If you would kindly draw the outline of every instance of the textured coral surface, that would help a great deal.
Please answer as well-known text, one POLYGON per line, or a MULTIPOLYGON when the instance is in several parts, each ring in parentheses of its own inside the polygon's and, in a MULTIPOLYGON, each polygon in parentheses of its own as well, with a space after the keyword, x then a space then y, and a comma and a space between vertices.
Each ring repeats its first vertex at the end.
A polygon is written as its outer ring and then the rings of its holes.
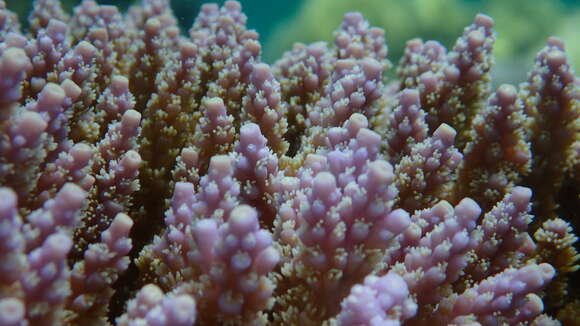
POLYGON ((357 13, 347 13, 334 35, 334 43, 297 44, 272 66, 263 62, 257 32, 247 29, 240 3, 205 4, 188 33, 181 32, 167 0, 144 0, 123 14, 116 7, 85 0, 71 13, 64 12, 58 0, 36 0, 26 29, 21 29, 16 15, 0 0, 0 326, 73 325, 181 326, 204 325, 580 325, 576 240, 580 202, 580 81, 569 64, 562 40, 550 38, 539 52, 529 78, 520 85, 493 85, 490 76, 495 38, 493 18, 479 13, 449 50, 436 41, 410 40, 397 67, 389 61, 385 33, 357 13), (397 70, 396 80, 384 78, 388 69, 397 70))

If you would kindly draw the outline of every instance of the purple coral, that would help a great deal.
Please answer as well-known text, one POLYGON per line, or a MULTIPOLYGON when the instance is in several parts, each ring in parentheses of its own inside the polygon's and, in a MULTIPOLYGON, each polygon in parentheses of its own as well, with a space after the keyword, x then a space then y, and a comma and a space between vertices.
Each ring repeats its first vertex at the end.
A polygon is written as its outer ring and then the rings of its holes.
POLYGON ((399 191, 400 205, 406 209, 413 210, 424 208, 440 199, 447 199, 450 191, 449 187, 455 176, 455 170, 462 161, 462 154, 454 147, 456 132, 453 128, 445 124, 443 124, 435 130, 432 137, 426 139, 422 142, 412 146, 410 154, 402 158, 396 168, 397 183, 399 191))
POLYGON ((385 32, 357 13, 346 13, 331 43, 298 44, 273 66, 262 61, 258 33, 247 28, 241 3, 205 4, 188 34, 181 33, 168 0, 144 0, 123 13, 115 7, 84 0, 71 14, 63 10, 58 0, 36 0, 27 31, 20 28, 16 16, 0 1, 0 269, 0 325, 239 325, 556 325, 578 319, 578 294, 569 286, 579 263, 572 226, 564 220, 575 211, 578 174, 580 83, 566 57, 563 42, 552 37, 536 57, 536 65, 519 91, 511 85, 501 85, 492 93, 490 72, 495 34, 491 17, 478 14, 449 51, 437 41, 410 40, 398 68, 398 78, 386 84, 384 73, 389 67, 385 32))
POLYGON ((395 273, 390 273, 382 277, 372 276, 368 276, 362 285, 356 285, 352 288, 351 293, 341 304, 342 309, 338 317, 338 323, 345 326, 352 325, 400 325, 406 320, 414 316, 417 310, 417 305, 413 301, 409 295, 409 291, 405 282, 400 276, 395 273))
POLYGON ((496 202, 529 172, 531 158, 530 145, 526 140, 523 128, 529 120, 524 116, 522 103, 518 98, 516 88, 510 85, 501 85, 490 97, 487 106, 476 115, 472 121, 472 130, 464 151, 465 156, 464 163, 460 169, 459 181, 456 185, 457 196, 473 196, 484 208, 489 208, 496 202))
POLYGON ((475 315, 478 322, 487 323, 495 319, 505 320, 511 323, 528 321, 539 315, 542 309, 532 309, 537 312, 529 314, 524 310, 528 310, 527 301, 532 300, 528 295, 545 285, 553 277, 555 272, 553 267, 547 264, 537 265, 533 264, 516 269, 507 269, 498 275, 489 278, 458 296, 451 297, 445 304, 445 309, 449 311, 449 321, 459 320, 462 316, 475 315))
POLYGON ((17 101, 21 97, 19 84, 26 77, 26 71, 30 69, 31 65, 30 62, 22 50, 17 48, 11 48, 1 53, 0 64, 0 70, 2 73, 3 79, 0 85, 2 91, 2 95, 0 98, 0 107, 2 110, 2 120, 6 119, 7 114, 3 112, 8 108, 6 106, 17 101))
POLYGON ((18 280, 21 269, 24 268, 26 261, 24 256, 25 240, 21 232, 22 220, 18 213, 17 197, 14 192, 7 188, 0 188, 0 236, 3 240, 0 246, 0 259, 4 262, 0 268, 1 275, 0 282, 1 286, 6 286, 18 280))
MULTIPOLYGON (((469 261, 468 253, 477 245, 477 240, 472 234, 481 211, 478 205, 470 199, 466 198, 454 207, 444 201, 432 209, 445 211, 440 222, 434 225, 432 229, 424 228, 424 236, 420 238, 414 246, 409 246, 403 259, 404 271, 400 271, 408 285, 411 292, 416 294, 416 299, 419 303, 424 304, 438 302, 442 299, 439 287, 453 283, 460 277, 469 261)), ((396 270, 403 266, 396 266, 396 270)))
POLYGON ((199 254, 194 256, 194 261, 206 270, 211 284, 205 293, 206 299, 216 305, 220 314, 229 315, 239 315, 243 318, 249 318, 247 315, 265 308, 272 304, 271 299, 274 288, 273 284, 266 276, 277 265, 279 258, 278 252, 273 248, 271 235, 265 230, 260 229, 255 209, 244 205, 234 208, 230 214, 228 221, 220 227, 212 220, 201 220, 195 225, 193 230, 196 242, 199 249, 199 254))
POLYGON ((352 114, 356 112, 364 113, 371 117, 377 110, 373 105, 380 97, 382 67, 379 62, 371 58, 366 58, 359 61, 351 59, 346 59, 337 61, 334 74, 332 76, 333 82, 326 87, 325 92, 325 96, 316 104, 316 108, 310 113, 308 118, 313 126, 338 126, 343 122, 352 114))
POLYGON ((196 308, 195 301, 189 295, 165 295, 156 285, 150 284, 145 286, 140 290, 135 299, 130 302, 127 309, 127 313, 120 317, 117 321, 118 325, 125 326, 135 326, 139 325, 152 326, 185 326, 192 325, 196 318, 196 308))
POLYGON ((419 92, 413 89, 405 89, 400 93, 397 106, 390 115, 388 122, 386 139, 388 143, 388 152, 394 162, 398 162, 404 156, 411 154, 411 148, 416 143, 422 142, 427 136, 428 129, 425 120, 425 112, 421 109, 419 92))

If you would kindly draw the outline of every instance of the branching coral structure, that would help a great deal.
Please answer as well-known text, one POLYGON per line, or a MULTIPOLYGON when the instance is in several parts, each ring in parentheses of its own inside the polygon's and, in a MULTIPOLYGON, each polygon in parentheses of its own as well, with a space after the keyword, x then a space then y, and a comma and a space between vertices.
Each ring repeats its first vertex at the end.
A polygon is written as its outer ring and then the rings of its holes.
POLYGON ((386 80, 384 72, 392 68, 383 30, 372 26, 360 13, 347 13, 335 33, 335 43, 298 44, 272 65, 262 62, 258 33, 246 28, 246 17, 237 1, 204 5, 188 33, 180 32, 168 0, 145 0, 121 14, 116 7, 85 0, 71 13, 66 13, 57 0, 35 0, 28 31, 20 28, 17 17, 0 1, 0 326, 87 325, 164 326, 219 325, 522 325, 580 325, 580 298, 576 288, 579 259, 574 232, 580 207, 580 81, 569 64, 563 42, 552 37, 538 54, 533 70, 521 85, 493 87, 490 79, 495 38, 493 18, 479 13, 449 51, 436 41, 410 40, 398 67, 396 80, 386 80))

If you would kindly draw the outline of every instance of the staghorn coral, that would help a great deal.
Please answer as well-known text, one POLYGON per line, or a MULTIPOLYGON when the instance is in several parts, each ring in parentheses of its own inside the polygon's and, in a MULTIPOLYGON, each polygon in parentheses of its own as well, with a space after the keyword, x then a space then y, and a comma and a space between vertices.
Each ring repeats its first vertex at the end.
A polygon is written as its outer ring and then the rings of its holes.
POLYGON ((265 37, 264 50, 267 59, 272 60, 279 56, 296 42, 332 41, 332 32, 340 23, 340 18, 345 12, 359 11, 376 26, 385 30, 389 45, 390 60, 404 56, 406 40, 418 37, 436 40, 447 46, 455 41, 458 31, 465 26, 476 13, 484 12, 496 19, 497 23, 494 29, 501 35, 494 46, 494 54, 497 64, 492 72, 495 84, 514 83, 524 78, 538 49, 542 47, 549 35, 556 35, 565 41, 571 62, 577 67, 580 63, 580 44, 577 40, 577 22, 580 17, 580 12, 577 2, 564 0, 544 1, 513 0, 508 2, 501 0, 475 0, 471 1, 451 0, 438 1, 422 0, 410 0, 402 2, 397 0, 366 0, 354 2, 350 0, 305 0, 299 2, 297 10, 286 19, 275 22, 275 28, 265 37))
POLYGON ((113 7, 86 0, 70 14, 55 0, 36 0, 28 31, 21 30, 13 13, 0 1, 0 303, 0 325, 543 325, 578 324, 578 292, 573 290, 579 266, 573 215, 579 207, 580 81, 567 61, 563 41, 549 39, 528 79, 518 88, 505 84, 492 91, 489 71, 493 65, 494 23, 490 17, 478 14, 449 52, 437 41, 409 40, 397 70, 399 79, 389 82, 382 74, 391 68, 384 33, 358 13, 348 13, 334 35, 335 43, 298 44, 272 66, 261 61, 258 34, 246 28, 246 18, 237 2, 204 5, 189 33, 181 34, 167 0, 144 0, 123 14, 113 7))

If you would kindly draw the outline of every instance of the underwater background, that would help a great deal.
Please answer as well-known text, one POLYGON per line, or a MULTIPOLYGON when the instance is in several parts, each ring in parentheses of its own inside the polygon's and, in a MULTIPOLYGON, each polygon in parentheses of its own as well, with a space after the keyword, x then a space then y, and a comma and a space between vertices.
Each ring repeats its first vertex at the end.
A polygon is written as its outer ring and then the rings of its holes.
MULTIPOLYGON (((260 34, 264 61, 272 63, 286 51, 290 50, 295 42, 309 43, 322 40, 332 42, 333 31, 339 24, 345 12, 360 11, 375 26, 385 29, 390 61, 396 63, 402 54, 406 41, 415 38, 439 40, 444 46, 451 46, 464 27, 470 23, 476 13, 484 13, 494 18, 498 35, 494 50, 496 61, 493 73, 493 80, 496 85, 507 82, 517 83, 525 79, 526 72, 532 67, 535 54, 545 43, 548 36, 556 36, 564 40, 570 61, 576 70, 580 67, 580 0, 373 0, 285 0, 275 1, 253 0, 241 0, 244 12, 248 17, 248 27, 256 30, 260 34)), ((172 0, 171 4, 183 30, 190 29, 202 3, 214 2, 221 5, 225 1, 172 0)), ((32 0, 7 0, 8 8, 18 13, 23 23, 32 6, 32 0)), ((99 0, 99 4, 113 4, 124 10, 136 1, 126 0, 99 0)), ((78 0, 62 0, 63 6, 69 11, 82 1, 78 0)))

